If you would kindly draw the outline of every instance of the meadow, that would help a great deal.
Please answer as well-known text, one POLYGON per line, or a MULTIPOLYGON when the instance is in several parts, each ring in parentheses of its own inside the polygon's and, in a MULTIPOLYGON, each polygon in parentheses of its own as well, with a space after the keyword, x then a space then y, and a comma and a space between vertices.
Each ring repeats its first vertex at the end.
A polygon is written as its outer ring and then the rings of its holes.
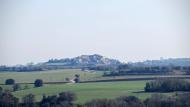
POLYGON ((129 81, 125 82, 109 82, 91 83, 87 83, 69 84, 54 84, 48 85, 46 84, 45 86, 38 88, 32 88, 30 89, 13 92, 14 95, 20 98, 28 94, 32 93, 36 95, 36 99, 38 102, 41 98, 43 94, 48 95, 55 95, 61 92, 66 91, 70 91, 75 92, 78 98, 77 102, 85 102, 92 99, 99 98, 113 98, 125 95, 134 95, 140 97, 144 99, 145 97, 149 96, 149 94, 143 93, 138 93, 139 91, 143 91, 144 86, 146 82, 147 81, 129 81))
POLYGON ((75 74, 79 74, 80 75, 80 79, 81 81, 96 80, 101 80, 118 79, 124 79, 129 78, 127 79, 134 78, 151 78, 168 77, 183 77, 190 78, 190 76, 188 75, 133 75, 119 76, 105 77, 101 76, 103 75, 103 71, 81 71, 81 69, 60 69, 56 70, 41 71, 29 72, 0 72, 0 84, 4 84, 6 79, 10 79, 8 78, 14 79, 16 83, 32 83, 37 79, 41 79, 45 82, 64 82, 66 78, 70 78, 70 79, 74 78, 75 74))
MULTIPOLYGON (((93 99, 108 98, 115 98, 121 96, 127 96, 131 95, 136 96, 143 100, 144 99, 151 96, 151 95, 156 93, 149 93, 143 92, 144 90, 145 85, 148 80, 143 80, 139 81, 123 81, 115 82, 117 81, 111 82, 102 82, 84 83, 80 83, 72 84, 68 83, 60 84, 44 84, 44 86, 43 87, 35 88, 33 84, 24 84, 20 85, 23 87, 26 85, 29 87, 26 89, 13 92, 12 93, 22 101, 22 97, 26 95, 31 93, 35 95, 36 99, 36 101, 40 101, 42 97, 42 95, 55 95, 61 92, 67 91, 71 91, 76 93, 77 97, 76 103, 83 103, 87 101, 89 101, 93 99)), ((31 72, 8 72, 0 73, 0 83, 2 83, 3 84, 6 79, 11 78, 15 79, 16 83, 33 83, 35 79, 41 79, 45 82, 61 82, 65 81, 65 78, 70 77, 68 78, 73 78, 75 74, 80 74, 80 76, 81 80, 85 81, 86 80, 90 80, 120 78, 130 78, 151 77, 158 77, 158 75, 146 75, 136 76, 138 75, 132 76, 133 75, 129 76, 111 77, 107 78, 108 77, 102 77, 102 72, 94 71, 93 72, 85 71, 85 72, 78 69, 67 69, 63 70, 53 70, 49 71, 31 72)), ((12 85, 0 85, 2 87, 5 89, 11 89, 12 85)), ((176 93, 174 93, 159 93, 161 94, 172 95, 176 93)))
POLYGON ((102 73, 100 72, 96 72, 90 71, 92 72, 85 71, 87 72, 82 71, 79 69, 61 69, 59 70, 55 70, 43 71, 27 72, 1 72, 0 75, 0 84, 4 84, 5 80, 10 78, 14 79, 16 83, 32 83, 37 79, 41 79, 45 82, 64 82, 65 80, 65 78, 72 78, 70 79, 74 78, 75 73, 80 75, 80 79, 85 81, 86 80, 90 80, 101 77, 102 75, 102 73))

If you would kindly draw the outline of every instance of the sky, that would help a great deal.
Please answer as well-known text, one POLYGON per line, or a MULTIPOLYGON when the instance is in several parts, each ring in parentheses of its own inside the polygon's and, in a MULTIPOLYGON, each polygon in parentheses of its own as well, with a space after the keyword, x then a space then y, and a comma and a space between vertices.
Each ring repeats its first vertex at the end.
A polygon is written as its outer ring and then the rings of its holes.
POLYGON ((190 1, 188 0, 0 0, 0 65, 8 65, 25 64, 31 62, 37 63, 46 61, 52 58, 69 58, 81 55, 98 54, 111 58, 117 59, 123 62, 134 61, 141 61, 149 59, 159 59, 160 57, 167 58, 181 58, 190 57, 190 1))

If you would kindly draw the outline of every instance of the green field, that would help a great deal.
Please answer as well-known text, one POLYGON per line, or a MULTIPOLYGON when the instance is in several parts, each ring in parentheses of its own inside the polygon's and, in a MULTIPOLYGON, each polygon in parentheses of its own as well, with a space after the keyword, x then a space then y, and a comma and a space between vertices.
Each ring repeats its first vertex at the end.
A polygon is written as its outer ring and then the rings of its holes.
POLYGON ((148 78, 155 77, 153 78, 164 77, 190 77, 189 75, 132 75, 120 76, 106 77, 102 77, 103 72, 99 71, 82 71, 79 69, 62 69, 58 70, 53 70, 45 71, 27 72, 0 72, 0 84, 4 84, 6 79, 7 79, 11 78, 15 80, 16 83, 32 83, 36 80, 34 79, 41 79, 45 82, 64 82, 67 77, 73 79, 75 74, 80 74, 80 77, 81 81, 92 80, 102 80, 115 79, 138 78, 148 78))
POLYGON ((125 95, 133 95, 137 96, 141 98, 144 98, 150 95, 151 94, 145 93, 137 93, 135 92, 143 91, 144 86, 146 82, 147 81, 130 81, 126 82, 112 82, 88 83, 70 84, 62 84, 50 85, 46 85, 43 87, 38 88, 34 88, 26 90, 14 92, 14 95, 20 98, 27 94, 31 93, 35 94, 38 101, 40 100, 42 95, 44 94, 49 95, 54 95, 60 92, 67 91, 71 91, 76 93, 78 97, 78 102, 83 102, 87 101, 91 99, 98 98, 113 98, 125 95))
POLYGON ((70 78, 74 78, 75 73, 76 74, 80 74, 81 81, 82 80, 88 80, 95 79, 101 77, 102 73, 98 72, 84 72, 79 69, 65 69, 63 70, 55 70, 32 72, 1 72, 0 75, 0 84, 3 84, 4 83, 6 79, 10 78, 14 79, 16 83, 31 83, 35 81, 35 79, 41 79, 45 82, 62 82, 66 80, 64 79, 68 77, 70 78))
MULTIPOLYGON (((105 82, 87 83, 67 84, 44 84, 44 86, 39 88, 34 88, 33 84, 27 84, 30 89, 20 90, 15 92, 11 92, 17 97, 20 98, 20 102, 22 97, 30 93, 35 94, 36 98, 36 101, 40 101, 42 97, 43 94, 50 95, 55 95, 61 92, 67 91, 71 91, 76 93, 77 97, 78 97, 76 102, 81 103, 83 103, 90 100, 98 98, 115 98, 121 96, 126 96, 133 95, 139 97, 140 99, 144 99, 151 96, 152 93, 147 93, 143 92, 145 84, 148 81, 144 80, 142 81, 130 81, 110 82, 105 82)), ((109 77, 102 77, 102 73, 100 72, 84 72, 78 69, 67 69, 63 70, 53 70, 49 71, 33 72, 8 72, 0 73, 0 83, 4 83, 5 80, 9 78, 13 78, 18 83, 33 83, 35 79, 41 79, 45 82, 64 82, 66 77, 73 78, 75 74, 80 74, 81 80, 91 80, 117 78, 115 79, 126 78, 133 78, 146 77, 150 77, 155 76, 153 77, 157 77, 160 75, 145 75, 137 76, 139 75, 133 76, 129 76, 109 77)), ((5 89, 11 89, 12 86, 2 85, 0 86, 4 88, 5 89)), ((175 93, 163 93, 162 94, 172 95, 175 93)), ((21 86, 24 87, 26 84, 22 84, 21 86)))
MULTIPOLYGON (((50 95, 55 95, 61 92, 67 91, 71 91, 76 93, 77 97, 77 101, 75 102, 82 103, 93 99, 108 98, 115 98, 121 96, 126 96, 133 95, 143 100, 144 99, 151 96, 152 93, 148 93, 142 92, 147 81, 125 81, 123 82, 107 82, 91 83, 87 83, 69 84, 61 84, 49 85, 45 85, 44 87, 28 89, 26 90, 17 91, 13 93, 16 97, 21 98, 27 94, 28 94, 32 93, 36 95, 36 101, 40 101, 40 98, 41 100, 43 94, 50 95)), ((164 94, 171 95, 175 93, 161 93, 164 94)))

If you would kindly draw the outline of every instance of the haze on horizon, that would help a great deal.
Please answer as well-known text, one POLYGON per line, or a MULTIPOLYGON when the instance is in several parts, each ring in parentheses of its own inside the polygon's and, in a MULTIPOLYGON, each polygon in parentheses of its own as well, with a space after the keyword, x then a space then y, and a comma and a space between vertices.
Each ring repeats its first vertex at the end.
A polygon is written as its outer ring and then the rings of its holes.
POLYGON ((51 58, 62 58, 73 57, 85 54, 99 54, 110 58, 114 58, 124 62, 131 61, 140 61, 148 59, 158 59, 161 57, 167 58, 190 57, 190 47, 189 43, 190 37, 190 2, 187 0, 92 0, 18 0, 0 0, 0 65, 6 65, 25 64, 29 62, 41 62, 46 61, 51 58))

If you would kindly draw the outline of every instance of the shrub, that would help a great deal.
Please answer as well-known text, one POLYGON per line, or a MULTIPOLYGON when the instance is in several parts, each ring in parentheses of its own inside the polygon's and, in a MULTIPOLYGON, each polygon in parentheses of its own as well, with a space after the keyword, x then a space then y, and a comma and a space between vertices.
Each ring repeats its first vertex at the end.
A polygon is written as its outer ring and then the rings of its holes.
POLYGON ((13 79, 7 79, 5 82, 6 85, 11 85, 15 84, 15 80, 13 79))
POLYGON ((43 80, 39 79, 36 79, 34 83, 35 88, 36 87, 40 87, 43 86, 43 80))

